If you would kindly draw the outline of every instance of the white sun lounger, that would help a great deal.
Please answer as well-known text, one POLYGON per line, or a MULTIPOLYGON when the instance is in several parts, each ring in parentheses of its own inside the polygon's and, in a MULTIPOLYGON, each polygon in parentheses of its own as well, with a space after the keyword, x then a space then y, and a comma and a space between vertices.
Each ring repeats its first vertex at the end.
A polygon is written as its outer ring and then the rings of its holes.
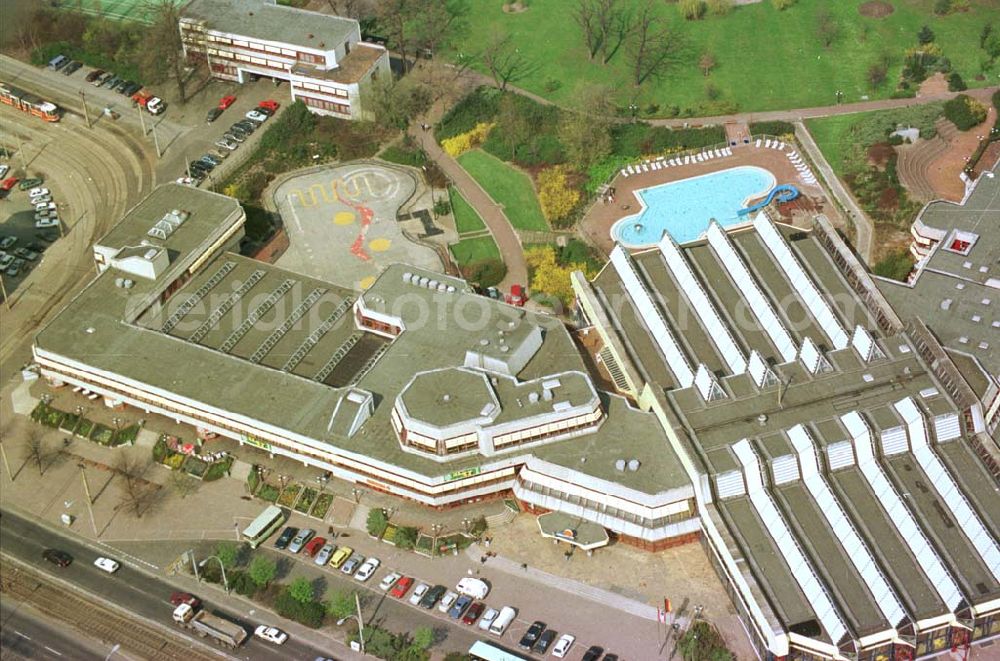
POLYGON ((642 164, 642 170, 643 172, 647 172, 649 171, 649 167, 648 164, 644 164, 646 163, 642 164))
POLYGON ((769 139, 767 139, 765 143, 765 148, 770 148, 771 146, 771 140, 769 139))
POLYGON ((660 170, 662 166, 658 161, 652 164, 653 169, 656 170, 660 170))
POLYGON ((784 150, 786 146, 784 142, 781 142, 779 148, 779 149, 784 150))
POLYGON ((83 389, 83 387, 81 386, 77 386, 73 388, 73 392, 76 393, 80 393, 83 389))
POLYGON ((732 154, 732 149, 727 147, 724 151, 724 152, 726 156, 731 156, 732 154))
POLYGON ((87 396, 88 400, 95 400, 99 398, 101 396, 95 393, 93 393, 87 396))
POLYGON ((620 172, 620 173, 623 178, 627 178, 629 175, 627 171, 623 168, 620 172))
POLYGON ((761 139, 757 139, 755 145, 755 147, 760 148, 762 140, 761 139))

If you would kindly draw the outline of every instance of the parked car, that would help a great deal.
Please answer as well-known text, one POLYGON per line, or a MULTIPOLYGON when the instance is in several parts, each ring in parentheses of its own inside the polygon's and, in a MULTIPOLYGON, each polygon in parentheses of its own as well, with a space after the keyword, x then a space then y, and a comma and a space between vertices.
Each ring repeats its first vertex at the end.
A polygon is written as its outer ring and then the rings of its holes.
POLYGON ((349 558, 343 565, 340 570, 343 573, 347 575, 352 575, 364 561, 364 556, 356 555, 349 558))
POLYGON ((271 112, 272 114, 277 111, 280 106, 280 103, 274 100, 268 100, 261 101, 258 105, 258 108, 267 110, 271 112))
POLYGON ((347 546, 340 546, 332 555, 329 561, 329 565, 334 568, 340 568, 344 563, 347 560, 353 555, 353 549, 347 546))
POLYGON ((269 627, 265 625, 259 625, 255 630, 254 635, 259 638, 268 642, 278 645, 282 645, 287 641, 288 637, 286 633, 275 627, 269 627))
POLYGON ((459 619, 464 613, 466 609, 472 602, 472 598, 464 595, 458 597, 452 606, 447 611, 448 616, 452 619, 459 619))
POLYGON ((48 68, 54 71, 57 71, 66 66, 71 60, 64 55, 59 54, 50 60, 48 64, 48 68))
POLYGON ((26 190, 34 188, 39 186, 43 183, 43 179, 39 177, 32 177, 30 178, 26 178, 21 180, 19 186, 19 190, 26 190))
POLYGON ((74 73, 78 70, 83 66, 82 62, 73 60, 63 69, 62 73, 68 76, 74 73))
POLYGON ((48 188, 35 187, 28 191, 29 198, 33 198, 45 196, 49 196, 50 192, 48 188))
POLYGON ((127 85, 124 91, 124 94, 131 97, 137 93, 143 88, 142 84, 134 82, 128 85, 127 85))
POLYGON ((64 551, 56 549, 45 549, 42 554, 42 557, 49 562, 63 568, 67 567, 73 562, 73 557, 68 553, 64 551))
POLYGON ((43 229, 53 227, 58 227, 60 223, 59 217, 50 217, 48 218, 42 218, 35 221, 34 225, 36 229, 43 229))
POLYGON ((201 603, 200 599, 189 593, 177 591, 171 594, 169 601, 171 605, 175 607, 185 603, 194 609, 198 609, 200 607, 201 603))
POLYGON ((5 164, 0 164, 0 179, 4 179, 9 171, 9 165, 5 164))
POLYGON ((376 558, 370 557, 362 564, 355 575, 355 579, 363 582, 368 580, 373 575, 380 564, 380 561, 376 558))
POLYGON ((303 554, 307 557, 314 558, 319 551, 326 543, 325 537, 313 537, 303 546, 303 554))
POLYGON ((418 605, 422 608, 429 610, 440 600, 447 590, 446 586, 436 585, 428 590, 421 598, 418 605))
POLYGON ((222 114, 223 110, 217 107, 213 107, 207 112, 206 119, 207 123, 212 123, 222 114))
POLYGON ((309 528, 300 530, 288 546, 288 550, 293 553, 299 553, 302 549, 315 535, 315 531, 309 528))
POLYGON ((398 599, 402 599, 413 584, 414 580, 412 577, 402 576, 395 583, 390 592, 391 596, 398 599))
POLYGON ((600 658, 604 651, 602 647, 595 645, 588 648, 584 654, 581 661, 596 661, 600 658))
POLYGON ((228 132, 230 133, 225 133, 222 137, 223 139, 239 143, 243 143, 246 139, 245 135, 239 135, 236 133, 228 132))
POLYGON ((606 653, 603 658, 602 661, 619 661, 619 655, 611 653, 606 653))
POLYGON ((35 206, 35 211, 40 212, 46 210, 55 210, 57 207, 55 203, 49 200, 45 200, 44 198, 40 198, 33 201, 35 206))
POLYGON ((94 69, 88 73, 85 77, 85 81, 92 83, 99 78, 105 74, 104 70, 100 69, 94 69))
POLYGON ((568 634, 564 634, 558 640, 552 650, 551 655, 557 658, 564 658, 575 640, 575 636, 568 634))
POLYGON ((217 147, 231 151, 233 151, 238 148, 239 144, 233 141, 223 138, 214 143, 217 147))
POLYGON ((14 259, 6 269, 5 274, 9 277, 13 278, 18 276, 21 270, 25 263, 23 259, 14 259))
POLYGON ((395 585, 395 583, 403 576, 398 572, 392 571, 383 578, 378 586, 380 590, 387 591, 395 585))
POLYGON ((19 180, 17 177, 11 177, 4 179, 0 185, 0 189, 7 191, 9 191, 14 188, 17 184, 19 180))
POLYGON ((100 87, 105 87, 109 89, 109 90, 113 90, 121 80, 118 76, 113 73, 106 77, 102 80, 100 87))
POLYGON ((177 178, 175 183, 183 185, 193 185, 197 182, 191 177, 187 177, 185 176, 177 178))
POLYGON ((421 582, 414 589, 408 600, 410 604, 415 606, 419 605, 421 601, 431 587, 428 584, 421 582))
POLYGON ((101 87, 114 76, 109 72, 105 72, 98 76, 91 82, 96 87, 101 87))
POLYGON ((208 152, 209 154, 221 160, 224 160, 228 158, 230 154, 230 151, 220 148, 208 152))
POLYGON ((236 100, 236 96, 232 95, 226 95, 221 98, 219 102, 217 107, 221 110, 225 110, 231 106, 236 100))
POLYGON ((258 125, 253 122, 244 119, 234 123, 233 127, 238 128, 246 132, 251 133, 255 131, 258 125))
POLYGON ((136 83, 130 80, 122 80, 117 86, 116 84, 115 90, 119 93, 127 96, 126 90, 131 89, 136 83))
POLYGON ((210 153, 205 153, 199 160, 210 163, 214 167, 220 165, 223 160, 219 158, 210 153))
POLYGON ((530 650, 545 629, 545 623, 540 621, 534 621, 519 641, 519 646, 521 649, 530 650))
POLYGON ((532 652, 544 656, 552 642, 558 634, 555 630, 546 628, 538 638, 532 648, 532 652))
POLYGON ((94 560, 94 566, 110 574, 116 573, 120 567, 120 563, 112 559, 101 556, 94 560))
POLYGON ((202 155, 196 162, 201 164, 202 168, 208 171, 214 170, 216 165, 213 161, 209 159, 202 155))
POLYGON ((487 595, 489 591, 489 587, 487 583, 479 579, 471 577, 465 577, 460 580, 456 586, 455 590, 460 594, 469 596, 475 599, 484 599, 487 595))
POLYGON ((438 610, 443 613, 447 613, 451 606, 459 596, 456 592, 449 590, 443 596, 439 605, 438 606, 438 610))
POLYGON ((291 526, 286 526, 281 534, 276 540, 274 546, 278 549, 286 549, 293 539, 298 533, 298 528, 291 526))
POLYGON ((517 616, 517 610, 509 606, 503 606, 500 610, 496 617, 489 626, 489 632, 500 637, 507 629, 517 616))
POLYGON ((255 121, 261 123, 265 122, 268 119, 268 115, 258 110, 251 110, 246 113, 246 118, 252 121, 255 121))
POLYGON ((336 545, 329 543, 325 543, 316 555, 314 563, 319 566, 325 566, 329 561, 331 556, 336 548, 336 545))
POLYGON ((0 241, 0 249, 6 250, 11 248, 18 243, 18 238, 14 236, 4 236, 0 241))
POLYGON ((484 631, 487 631, 497 616, 499 611, 489 606, 482 615, 479 621, 478 628, 484 631))
POLYGON ((12 264, 15 259, 13 255, 0 251, 0 270, 5 270, 12 264))
POLYGON ((39 257, 38 253, 29 249, 25 247, 22 247, 15 250, 14 253, 17 257, 19 257, 28 261, 34 261, 39 257))
POLYGON ((43 196, 39 196, 34 198, 30 198, 30 203, 36 205, 43 204, 47 204, 52 202, 51 196, 47 195, 43 196))
POLYGON ((462 623, 468 625, 473 625, 486 608, 484 602, 476 602, 470 605, 462 619, 462 623))

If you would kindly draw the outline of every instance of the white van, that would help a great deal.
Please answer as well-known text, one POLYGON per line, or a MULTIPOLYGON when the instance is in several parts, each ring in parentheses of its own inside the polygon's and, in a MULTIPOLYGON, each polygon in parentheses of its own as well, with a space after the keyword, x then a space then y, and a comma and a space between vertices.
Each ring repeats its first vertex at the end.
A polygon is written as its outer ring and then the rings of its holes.
POLYGON ((514 608, 508 606, 504 606, 492 623, 489 628, 489 632, 498 636, 502 635, 504 633, 516 616, 517 612, 514 608))
POLYGON ((456 586, 456 590, 459 594, 468 596, 478 600, 485 599, 489 591, 489 585, 482 580, 470 577, 465 577, 460 580, 456 586))

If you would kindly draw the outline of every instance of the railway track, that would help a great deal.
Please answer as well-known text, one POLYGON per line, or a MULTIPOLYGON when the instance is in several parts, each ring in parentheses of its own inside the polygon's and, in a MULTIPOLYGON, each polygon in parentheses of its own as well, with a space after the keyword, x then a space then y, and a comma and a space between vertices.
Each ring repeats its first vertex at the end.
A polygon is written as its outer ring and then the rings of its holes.
POLYGON ((3 560, 0 564, 0 593, 6 598, 15 600, 28 605, 47 616, 64 623, 89 637, 98 639, 108 644, 120 644, 123 650, 136 658, 152 661, 172 661, 176 659, 215 661, 219 657, 197 649, 188 643, 176 640, 160 629, 71 592, 41 574, 29 569, 14 566, 9 562, 3 560))

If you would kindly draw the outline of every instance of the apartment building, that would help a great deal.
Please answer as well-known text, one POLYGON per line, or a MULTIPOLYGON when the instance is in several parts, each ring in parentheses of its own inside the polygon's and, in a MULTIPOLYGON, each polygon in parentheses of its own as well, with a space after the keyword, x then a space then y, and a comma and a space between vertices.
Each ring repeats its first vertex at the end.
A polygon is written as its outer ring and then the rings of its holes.
POLYGON ((272 0, 193 0, 184 8, 180 22, 181 37, 186 57, 191 61, 204 60, 215 78, 242 83, 264 77, 288 83, 292 101, 301 100, 315 113, 350 119, 363 119, 371 116, 364 108, 365 88, 381 76, 390 76, 388 52, 383 46, 362 42, 359 23, 355 20, 279 5, 272 0))

